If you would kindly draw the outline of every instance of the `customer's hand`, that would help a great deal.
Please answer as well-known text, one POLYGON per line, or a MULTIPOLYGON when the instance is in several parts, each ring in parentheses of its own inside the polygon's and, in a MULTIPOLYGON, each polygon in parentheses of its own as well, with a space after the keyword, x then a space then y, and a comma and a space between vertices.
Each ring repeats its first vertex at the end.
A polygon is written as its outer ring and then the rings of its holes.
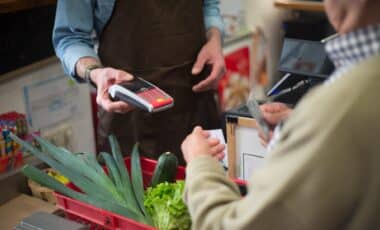
POLYGON ((288 118, 288 117, 292 111, 293 110, 286 105, 287 104, 276 102, 272 102, 274 103, 267 103, 260 106, 260 108, 263 114, 264 118, 270 126, 272 129, 270 132, 269 136, 267 139, 265 136, 262 132, 259 131, 259 135, 261 143, 261 144, 266 147, 273 135, 273 130, 276 125, 280 122, 288 118))
POLYGON ((212 69, 210 75, 193 87, 193 92, 201 92, 216 88, 220 79, 224 75, 225 71, 225 66, 223 54, 222 50, 221 37, 220 33, 217 29, 213 28, 208 31, 208 42, 203 46, 198 55, 195 64, 193 65, 192 72, 193 75, 197 75, 200 74, 206 64, 212 65, 212 69))
POLYGON ((133 79, 132 75, 124 71, 112 68, 101 68, 95 69, 91 72, 91 79, 97 86, 97 96, 96 100, 98 105, 108 112, 125 113, 133 109, 134 107, 124 102, 120 101, 115 102, 111 101, 108 91, 109 87, 115 84, 120 83, 124 81, 129 81, 133 79))
POLYGON ((198 126, 194 128, 192 133, 186 137, 181 146, 185 161, 188 163, 197 157, 204 155, 209 155, 214 157, 219 160, 223 159, 224 155, 224 151, 225 147, 223 143, 222 145, 219 140, 215 138, 210 138, 210 133, 204 130, 198 126))

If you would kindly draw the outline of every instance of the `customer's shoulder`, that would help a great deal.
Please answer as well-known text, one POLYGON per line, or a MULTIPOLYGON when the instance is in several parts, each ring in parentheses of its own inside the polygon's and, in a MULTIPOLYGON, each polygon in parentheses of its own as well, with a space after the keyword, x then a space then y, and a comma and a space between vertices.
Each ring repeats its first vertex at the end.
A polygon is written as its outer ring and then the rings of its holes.
MULTIPOLYGON (((352 67, 352 69, 345 74, 349 79, 349 77, 357 79, 354 81, 348 81, 347 84, 356 86, 358 86, 354 88, 362 87, 368 87, 368 85, 372 85, 375 86, 380 84, 380 55, 375 56, 367 59, 363 61, 352 67)), ((361 90, 365 90, 365 88, 364 89, 361 90)))
POLYGON ((342 104, 342 100, 348 101, 346 100, 354 101, 359 97, 363 100, 363 97, 379 97, 377 92, 380 86, 380 55, 372 57, 353 66, 344 73, 342 77, 335 81, 330 83, 325 84, 320 87, 305 98, 311 100, 316 100, 324 105, 342 104))
POLYGON ((373 103, 379 100, 380 78, 380 55, 378 55, 361 62, 354 66, 345 73, 343 77, 330 87, 326 87, 325 92, 331 99, 331 103, 338 105, 344 100, 349 100, 352 108, 362 104, 373 103))
POLYGON ((298 120, 307 120, 318 125, 321 122, 325 123, 334 122, 342 124, 346 122, 351 122, 359 117, 368 116, 365 114, 370 113, 380 115, 380 106, 375 106, 380 96, 379 92, 380 84, 380 55, 366 60, 353 67, 348 71, 343 76, 332 83, 323 85, 314 90, 303 99, 296 108, 294 115, 298 116, 298 120))

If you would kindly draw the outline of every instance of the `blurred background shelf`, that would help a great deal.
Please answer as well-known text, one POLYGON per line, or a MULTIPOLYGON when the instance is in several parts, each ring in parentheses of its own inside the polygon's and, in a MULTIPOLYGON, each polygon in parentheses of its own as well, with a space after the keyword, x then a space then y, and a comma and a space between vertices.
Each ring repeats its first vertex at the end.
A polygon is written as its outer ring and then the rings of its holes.
POLYGON ((311 1, 293 0, 276 0, 274 4, 275 4, 276 7, 288 9, 299 10, 306 11, 323 12, 325 11, 323 3, 318 1, 311 1))
POLYGON ((56 56, 52 56, 47 58, 46 58, 24 66, 8 72, 3 74, 0 73, 0 84, 7 82, 14 79, 18 77, 37 70, 50 65, 55 64, 60 62, 56 56))
MULTIPOLYGON (((42 164, 42 161, 37 158, 33 156, 26 156, 24 160, 24 165, 29 164, 27 165, 31 165, 37 167, 37 166, 42 164)), ((0 182, 16 174, 20 172, 23 166, 16 168, 11 170, 7 172, 5 172, 0 174, 0 182)))

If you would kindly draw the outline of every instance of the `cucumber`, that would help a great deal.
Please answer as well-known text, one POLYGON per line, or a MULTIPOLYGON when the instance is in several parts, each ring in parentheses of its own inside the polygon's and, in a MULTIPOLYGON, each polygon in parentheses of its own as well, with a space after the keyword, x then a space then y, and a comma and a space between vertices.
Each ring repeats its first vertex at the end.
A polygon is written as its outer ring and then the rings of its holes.
POLYGON ((175 182, 176 175, 178 164, 178 160, 176 156, 172 153, 170 152, 166 152, 162 154, 161 154, 158 160, 157 164, 155 168, 151 182, 151 187, 154 187, 159 184, 164 182, 168 182, 170 183, 175 182))

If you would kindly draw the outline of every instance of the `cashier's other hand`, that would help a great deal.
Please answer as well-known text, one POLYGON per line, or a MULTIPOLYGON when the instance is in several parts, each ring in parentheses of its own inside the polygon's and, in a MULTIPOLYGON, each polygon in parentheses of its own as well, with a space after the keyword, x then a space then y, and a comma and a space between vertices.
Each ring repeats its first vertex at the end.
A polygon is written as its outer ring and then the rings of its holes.
POLYGON ((199 156, 208 155, 215 157, 218 160, 222 160, 224 156, 224 152, 225 146, 219 142, 219 140, 215 138, 210 138, 210 133, 204 130, 198 126, 194 128, 192 133, 186 137, 181 146, 182 152, 184 156, 185 161, 188 163, 199 156))
POLYGON ((205 79, 201 81, 192 88, 194 92, 201 92, 217 88, 219 81, 226 72, 225 64, 223 55, 220 34, 216 29, 211 29, 208 33, 209 37, 208 41, 202 48, 198 54, 196 61, 193 66, 192 70, 192 74, 196 77, 202 72, 206 65, 210 65, 212 67, 210 75, 205 78, 205 79))
POLYGON ((261 143, 263 146, 267 146, 273 135, 273 130, 276 126, 278 124, 282 121, 288 118, 288 117, 292 111, 293 110, 286 105, 287 104, 276 102, 272 102, 274 103, 267 103, 260 106, 260 108, 263 114, 264 118, 270 126, 272 128, 269 134, 269 137, 265 137, 263 133, 259 131, 259 135, 261 143))
POLYGON ((100 68, 92 70, 90 75, 91 79, 97 86, 97 96, 96 98, 97 104, 101 106, 105 111, 110 112, 122 113, 126 113, 133 109, 134 107, 126 103, 121 101, 113 102, 110 98, 108 91, 109 87, 115 84, 120 83, 124 81, 129 81, 133 79, 132 75, 124 71, 112 68, 100 68))

